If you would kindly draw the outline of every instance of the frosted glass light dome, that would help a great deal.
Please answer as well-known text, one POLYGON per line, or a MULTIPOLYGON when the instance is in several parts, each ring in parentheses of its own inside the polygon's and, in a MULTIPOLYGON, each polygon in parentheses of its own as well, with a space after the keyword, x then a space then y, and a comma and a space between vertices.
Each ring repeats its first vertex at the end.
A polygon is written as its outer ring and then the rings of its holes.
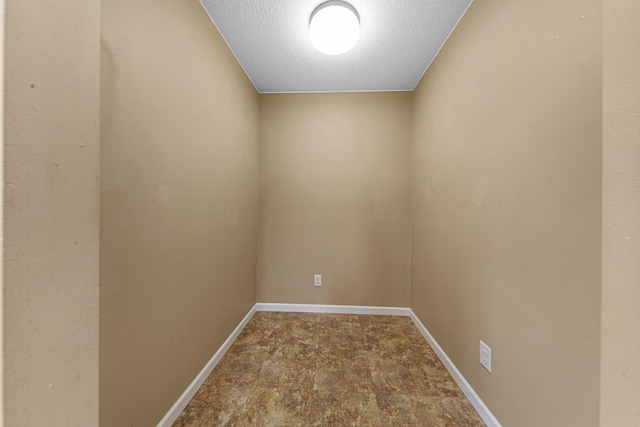
POLYGON ((330 55, 339 55, 351 50, 358 40, 360 31, 359 17, 357 11, 349 4, 343 1, 332 1, 334 0, 320 4, 313 12, 310 19, 309 30, 311 42, 316 49, 325 54, 330 55))

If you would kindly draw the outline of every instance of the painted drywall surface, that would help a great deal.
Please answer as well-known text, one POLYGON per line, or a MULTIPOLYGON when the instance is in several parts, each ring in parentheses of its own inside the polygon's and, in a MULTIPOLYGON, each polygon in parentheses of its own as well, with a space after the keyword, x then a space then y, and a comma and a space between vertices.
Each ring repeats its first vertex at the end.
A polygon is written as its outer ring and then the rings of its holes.
POLYGON ((258 280, 258 301, 263 302, 409 306, 409 231, 410 120, 411 94, 406 92, 392 93, 357 93, 261 95, 260 210, 258 280), (313 274, 323 274, 323 287, 313 287, 313 274))
POLYGON ((640 425, 640 335, 638 331, 640 324, 640 81, 640 27, 637 23, 637 18, 640 14, 640 3, 634 0, 606 0, 603 4, 603 201, 602 296, 601 426, 631 427, 640 425))
POLYGON ((4 421, 6 426, 96 426, 98 422, 98 331, 99 167, 99 24, 100 2, 96 0, 73 0, 61 2, 43 2, 32 0, 7 0, 6 4, 4 138, 4 385, 4 421))
MULTIPOLYGON (((4 147, 4 52, 5 18, 4 14, 5 8, 5 0, 0 0, 0 59, 0 73, 3 77, 0 81, 0 144, 4 147)), ((4 365, 4 348, 3 350, 4 337, 0 341, 0 426, 4 426, 4 379, 3 375, 4 365)), ((0 331, 4 331, 4 313, 3 309, 4 305, 3 298, 4 267, 2 262, 0 262, 0 331)), ((4 177, 4 148, 0 152, 0 176, 4 177)), ((0 209, 0 236, 4 236, 3 229, 3 213, 4 209, 0 209)), ((4 185, 0 185, 0 203, 4 203, 3 189, 4 185)), ((3 259, 3 244, 0 244, 0 259, 3 259)))
POLYGON ((505 2, 496 0, 475 1, 414 93, 412 200, 412 308, 504 426, 597 426, 599 415, 601 160, 601 4, 595 0, 505 2), (479 340, 493 347, 493 373, 487 373, 479 363, 479 340))
POLYGON ((156 425, 255 302, 257 198, 258 182, 258 95, 198 1, 107 0, 102 5, 101 170, 101 280, 100 421, 103 426, 156 425))

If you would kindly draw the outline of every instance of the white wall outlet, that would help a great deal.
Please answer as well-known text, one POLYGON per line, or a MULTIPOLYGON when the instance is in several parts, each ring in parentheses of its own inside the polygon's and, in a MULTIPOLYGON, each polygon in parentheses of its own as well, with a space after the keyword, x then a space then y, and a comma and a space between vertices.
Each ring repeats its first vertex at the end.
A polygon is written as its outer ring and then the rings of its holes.
POLYGON ((488 346, 481 340, 480 343, 480 362, 482 366, 484 366, 487 371, 491 373, 491 348, 488 346))
POLYGON ((317 287, 321 287, 322 285, 322 275, 318 274, 315 274, 314 277, 314 286, 317 287))

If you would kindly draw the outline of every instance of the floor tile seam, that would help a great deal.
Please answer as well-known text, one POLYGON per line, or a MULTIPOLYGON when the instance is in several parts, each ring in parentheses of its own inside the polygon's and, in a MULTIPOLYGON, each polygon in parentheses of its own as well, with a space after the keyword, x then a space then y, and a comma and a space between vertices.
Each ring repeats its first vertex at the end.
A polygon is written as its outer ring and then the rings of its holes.
MULTIPOLYGON (((306 408, 304 412, 303 417, 307 419, 309 423, 312 423, 314 418, 313 416, 314 410, 317 406, 318 407, 322 408, 321 403, 316 400, 316 396, 322 393, 327 393, 334 394, 337 392, 330 390, 315 390, 311 389, 307 395, 303 395, 303 400, 301 401, 305 404, 306 408)), ((377 401, 377 397, 373 391, 369 393, 359 393, 365 395, 370 395, 373 397, 375 406, 374 410, 380 415, 382 414, 382 410, 381 410, 377 401)), ((278 387, 271 389, 294 391, 299 391, 304 392, 304 390, 297 388, 278 387)), ((242 414, 246 412, 245 408, 247 404, 245 404, 242 410, 242 414)))
MULTIPOLYGON (((300 391, 304 391, 301 389, 297 388, 277 387, 257 387, 256 385, 255 389, 261 388, 265 390, 269 389, 271 390, 275 390, 300 391)), ((247 401, 244 405, 243 410, 243 415, 247 413, 249 411, 245 411, 244 407, 248 406, 249 401, 247 397, 247 401)), ((306 416, 307 420, 310 416, 310 408, 305 412, 307 412, 306 416)))
MULTIPOLYGON (((242 416, 247 405, 249 397, 253 388, 253 386, 249 387, 247 387, 246 393, 244 397, 244 403, 241 404, 231 410, 231 416, 236 415, 240 420, 242 416)), ((186 410, 189 405, 187 405, 183 411, 186 410)), ((195 400, 195 395, 192 400, 192 401, 195 400)))
POLYGON ((382 412, 383 412, 378 401, 378 396, 376 392, 375 391, 375 386, 371 394, 373 395, 375 402, 375 406, 378 411, 380 416, 380 420, 382 421, 382 412))
POLYGON ((375 385, 373 379, 373 375, 369 358, 369 355, 367 351, 367 358, 366 356, 365 361, 367 368, 368 376, 369 382, 370 380, 372 390, 375 390, 375 385))

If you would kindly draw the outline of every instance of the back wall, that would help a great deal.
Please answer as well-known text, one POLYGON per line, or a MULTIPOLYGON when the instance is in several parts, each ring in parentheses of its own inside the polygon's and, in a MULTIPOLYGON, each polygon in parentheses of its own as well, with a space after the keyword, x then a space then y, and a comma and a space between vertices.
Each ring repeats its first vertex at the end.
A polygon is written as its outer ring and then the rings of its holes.
POLYGON ((410 196, 409 192, 411 92, 379 93, 283 94, 261 95, 260 201, 257 292, 259 302, 408 306, 410 293, 410 196), (313 274, 323 274, 323 284, 319 289, 313 286, 313 274))

